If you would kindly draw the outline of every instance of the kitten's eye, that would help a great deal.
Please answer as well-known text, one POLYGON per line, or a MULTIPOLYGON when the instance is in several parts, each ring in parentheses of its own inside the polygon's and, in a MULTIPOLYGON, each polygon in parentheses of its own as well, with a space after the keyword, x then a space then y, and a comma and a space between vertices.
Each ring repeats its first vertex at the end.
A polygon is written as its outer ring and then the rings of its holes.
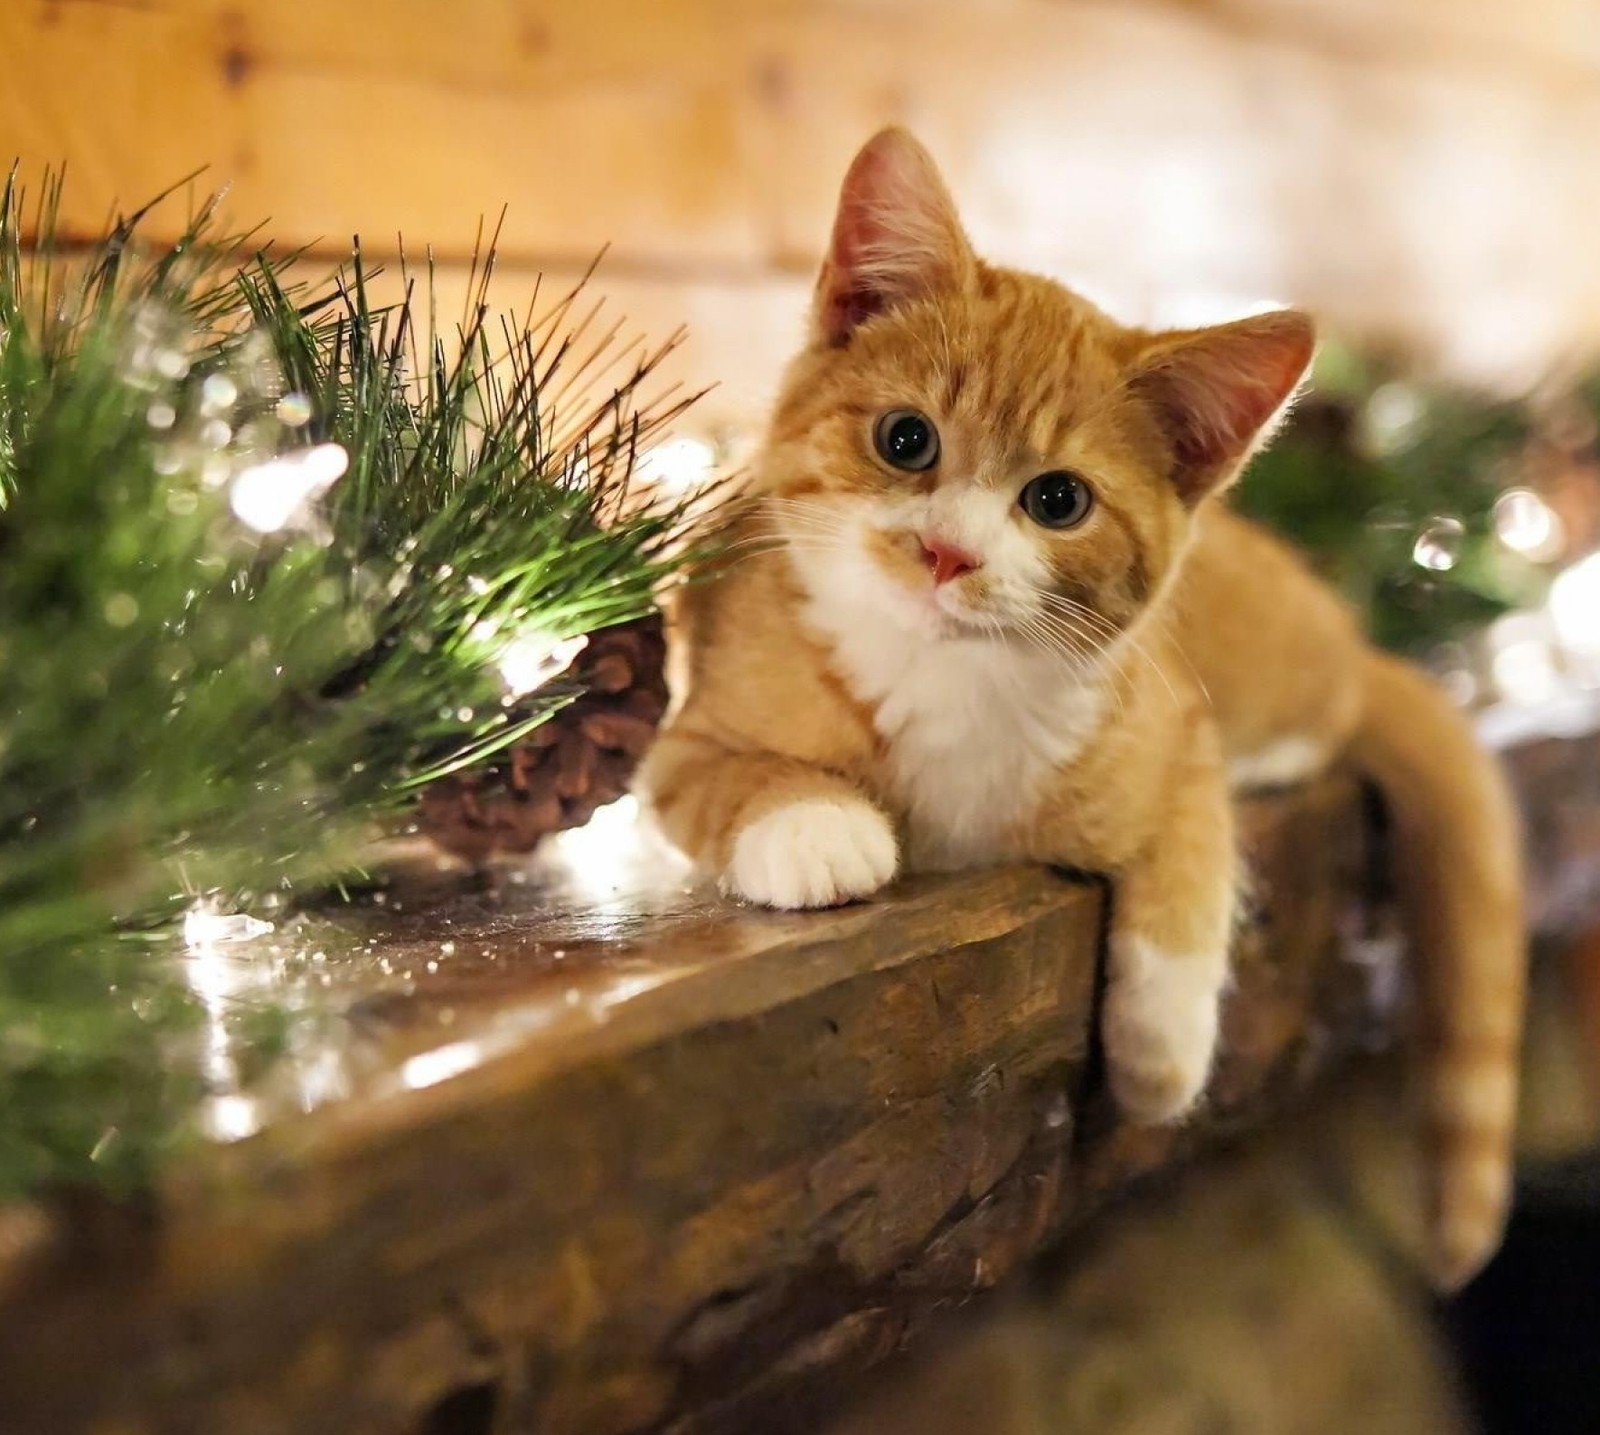
POLYGON ((1087 517, 1093 505, 1093 494, 1088 485, 1076 475, 1065 471, 1053 471, 1034 477, 1022 490, 1019 501, 1022 508, 1033 521, 1047 528, 1063 529, 1075 526, 1087 517))
POLYGON ((874 441, 878 454, 891 466, 908 471, 922 471, 931 467, 937 460, 939 453, 938 433, 930 420, 917 411, 902 409, 888 412, 878 420, 874 430, 874 441))

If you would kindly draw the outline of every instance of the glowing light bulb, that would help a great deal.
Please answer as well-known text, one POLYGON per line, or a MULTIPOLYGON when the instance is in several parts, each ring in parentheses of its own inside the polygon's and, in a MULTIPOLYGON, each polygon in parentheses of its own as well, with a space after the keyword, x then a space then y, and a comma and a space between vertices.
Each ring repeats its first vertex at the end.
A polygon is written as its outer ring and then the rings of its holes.
POLYGON ((514 638, 504 649, 498 659, 498 666, 503 683, 510 694, 520 696, 536 690, 565 671, 587 644, 587 638, 582 635, 562 640, 552 640, 547 634, 531 631, 514 638))
POLYGON ((1559 553, 1564 537, 1560 517, 1535 493, 1523 487, 1503 493, 1494 505, 1492 519, 1496 537, 1505 547, 1535 561, 1548 560, 1559 553))
POLYGON ((679 437, 656 444, 641 456, 635 468, 635 475, 641 482, 675 491, 686 492, 706 482, 715 468, 716 456, 713 446, 704 440, 686 437, 679 437))
POLYGON ((1600 655, 1600 552, 1583 559, 1566 569, 1553 580, 1548 597, 1548 610, 1558 638, 1562 645, 1575 652, 1587 655, 1600 655))
POLYGON ((1495 684, 1502 696, 1513 704, 1531 705, 1547 702, 1558 693, 1561 682, 1550 640, 1550 622, 1538 613, 1512 613, 1498 620, 1490 627, 1488 637, 1493 654, 1491 667, 1495 684))
POLYGON ((274 533, 286 527, 305 504, 331 487, 348 467, 348 454, 340 444, 326 443, 247 466, 235 476, 230 492, 230 506, 241 521, 259 533, 274 533))
POLYGON ((260 1129, 262 1122, 260 1103, 249 1097, 236 1093, 229 1093, 213 1098, 201 1111, 202 1128, 214 1139, 227 1142, 247 1138, 260 1129))

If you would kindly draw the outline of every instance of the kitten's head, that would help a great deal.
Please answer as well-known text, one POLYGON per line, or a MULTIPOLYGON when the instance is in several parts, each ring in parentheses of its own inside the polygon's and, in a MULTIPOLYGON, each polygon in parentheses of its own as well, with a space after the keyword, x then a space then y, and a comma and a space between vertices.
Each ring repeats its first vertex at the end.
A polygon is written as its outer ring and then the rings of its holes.
POLYGON ((1123 327, 1056 282, 986 264, 974 255, 932 159, 908 133, 888 129, 864 146, 845 178, 828 255, 819 278, 810 343, 789 369, 759 480, 808 587, 848 597, 916 633, 935 638, 1033 639, 1060 648, 1103 648, 1149 605, 1180 556, 1197 506, 1231 480, 1281 413, 1307 369, 1314 343, 1311 321, 1297 312, 1276 312, 1209 329, 1158 334, 1123 327))

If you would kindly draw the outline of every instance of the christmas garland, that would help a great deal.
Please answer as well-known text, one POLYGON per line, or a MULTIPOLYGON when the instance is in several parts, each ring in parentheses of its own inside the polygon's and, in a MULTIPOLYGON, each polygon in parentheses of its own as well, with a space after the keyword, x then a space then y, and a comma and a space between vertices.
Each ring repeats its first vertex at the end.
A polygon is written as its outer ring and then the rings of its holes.
MULTIPOLYGON (((289 894, 311 892, 350 873, 370 835, 437 780, 480 764, 527 737, 579 691, 558 675, 577 638, 653 613, 657 592, 691 563, 689 497, 635 492, 628 482, 641 449, 684 405, 640 399, 664 349, 614 362, 609 335, 589 342, 572 293, 521 321, 491 316, 486 296, 494 246, 474 269, 471 305, 452 338, 412 322, 429 304, 376 307, 360 252, 328 283, 306 290, 254 239, 224 234, 208 201, 174 243, 143 244, 144 210, 86 248, 57 251, 55 179, 28 214, 14 169, 0 199, 0 1200, 79 1181, 124 1190, 146 1183, 167 1151, 192 1138, 197 1101, 216 1083, 199 1017, 219 1017, 184 977, 184 943, 258 933, 289 894)), ((240 1010, 242 1050, 282 1035, 282 1012, 240 1010)))
POLYGON ((1235 499, 1237 507, 1292 538, 1364 616, 1373 638, 1385 646, 1423 658, 1477 631, 1504 612, 1541 603, 1556 568, 1594 546, 1600 383, 1586 382, 1513 398, 1413 380, 1404 361, 1367 359, 1336 344, 1324 347, 1310 396, 1297 407, 1283 431, 1246 471, 1235 499))

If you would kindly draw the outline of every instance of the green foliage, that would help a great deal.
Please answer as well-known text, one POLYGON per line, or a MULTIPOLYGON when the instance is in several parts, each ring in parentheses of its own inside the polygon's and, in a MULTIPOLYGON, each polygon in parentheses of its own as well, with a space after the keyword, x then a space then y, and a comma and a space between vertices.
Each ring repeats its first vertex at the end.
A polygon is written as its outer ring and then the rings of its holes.
POLYGON ((1495 545, 1491 523, 1493 504, 1508 485, 1508 474, 1535 430, 1526 405, 1455 391, 1412 388, 1335 350, 1310 399, 1299 407, 1274 443, 1252 463, 1238 487, 1237 507, 1293 539, 1364 614, 1374 640, 1395 650, 1417 652, 1477 628, 1508 608, 1537 596, 1543 580, 1538 570, 1495 545), (1431 570, 1414 560, 1418 545, 1431 537, 1454 559, 1446 571, 1431 570))
POLYGON ((138 1185, 176 1140, 203 1084, 195 1002, 180 978, 171 919, 201 893, 232 906, 323 883, 350 869, 371 826, 432 777, 488 756, 570 697, 557 686, 513 702, 495 665, 510 643, 559 640, 642 615, 687 561, 685 500, 630 500, 627 484, 638 448, 679 409, 637 402, 659 351, 608 379, 606 342, 583 345, 569 295, 538 322, 489 321, 486 261, 456 343, 413 329, 405 308, 374 308, 361 258, 313 293, 287 285, 285 263, 218 229, 207 203, 174 245, 141 246, 136 215, 83 255, 51 253, 57 185, 47 181, 27 252, 15 171, 0 198, 0 1199, 72 1180, 138 1185))

